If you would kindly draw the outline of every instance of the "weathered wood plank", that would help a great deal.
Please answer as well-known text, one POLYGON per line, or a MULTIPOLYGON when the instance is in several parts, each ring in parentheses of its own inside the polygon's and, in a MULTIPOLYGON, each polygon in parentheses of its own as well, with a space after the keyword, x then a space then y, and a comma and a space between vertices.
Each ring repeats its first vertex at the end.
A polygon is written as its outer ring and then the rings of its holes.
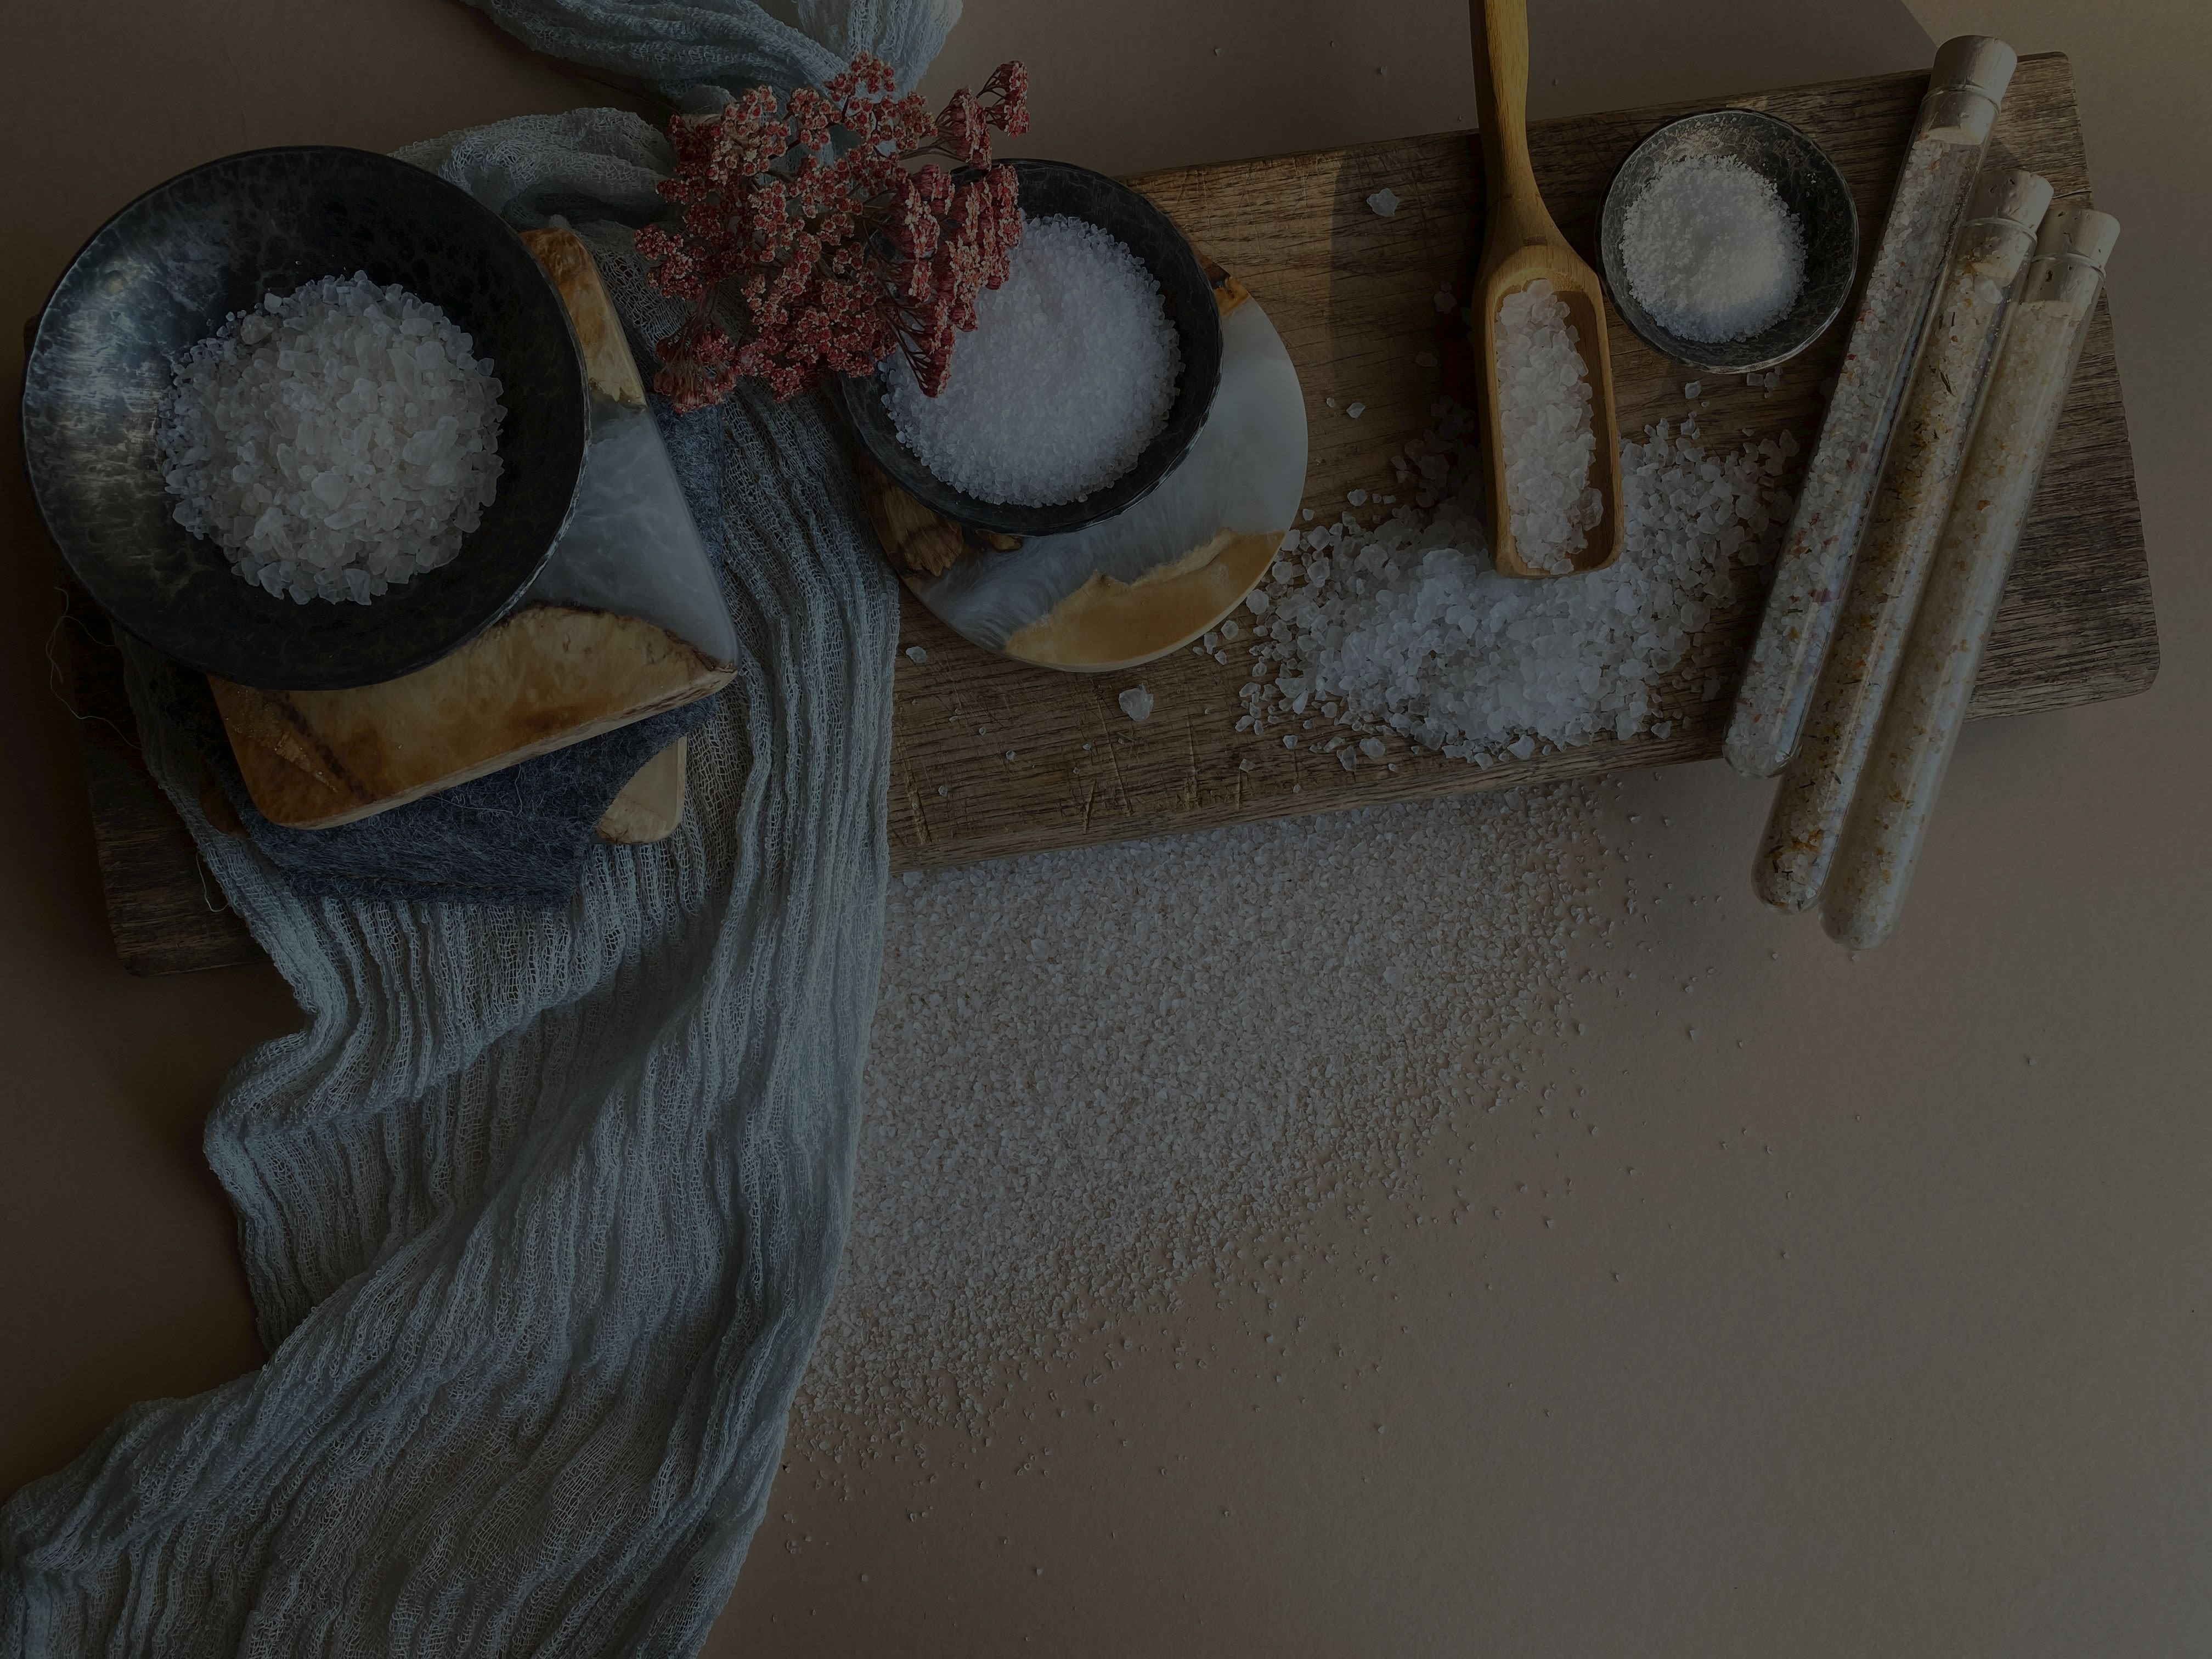
MULTIPOLYGON (((1333 758, 1237 736, 1233 728, 1249 659, 1232 649, 1228 667, 1184 653, 1128 675, 1059 675, 1010 663, 970 647, 907 598, 902 630, 928 660, 899 659, 890 806, 892 862, 913 867, 1705 757, 1717 753, 1726 699, 1756 617, 1748 595, 1714 621, 1664 695, 1670 735, 1589 747, 1482 770, 1432 756, 1346 775, 1333 758), (1154 691, 1158 712, 1141 726, 1126 720, 1115 696, 1139 679, 1154 691)), ((1427 422, 1438 376, 1413 360, 1437 345, 1440 319, 1431 297, 1471 264, 1480 181, 1469 135, 1454 134, 1154 174, 1137 180, 1266 304, 1304 379, 1314 439, 1307 504, 1334 517, 1349 489, 1389 486, 1388 458, 1427 422), (1364 198, 1387 184, 1407 204, 1389 221, 1367 211, 1364 198), (1328 407, 1328 398, 1368 406, 1358 422, 1328 407)), ((2108 315, 2100 307, 1977 694, 1975 715, 2009 714, 2130 695, 2155 677, 2159 649, 2108 315)), ((118 951, 137 972, 173 971, 253 959, 255 950, 234 916, 213 909, 183 828, 121 738, 90 721, 80 726, 118 951)), ((1829 149, 1853 188, 1869 253, 1925 77, 1906 76, 1826 84, 1731 100, 1796 122, 1829 149)), ((1588 255, 1604 186, 1629 149, 1687 105, 1540 123, 1530 135, 1538 174, 1563 229, 1588 255)), ((2051 55, 2024 60, 1998 126, 1999 143, 2052 179, 2060 200, 2088 200, 2088 181, 2068 64, 2051 55)), ((1788 427, 1809 441, 1843 341, 1837 332, 1795 364, 1771 398, 1738 383, 1713 384, 1702 422, 1707 441, 1788 427)), ((1623 432, 1682 414, 1682 374, 1615 324, 1611 338, 1623 432)), ((118 677, 103 685, 98 653, 78 648, 78 707, 131 727, 118 677)))
MULTIPOLYGON (((903 628, 928 660, 900 663, 890 820, 894 864, 914 867, 1717 755, 1727 702, 1756 620, 1756 592, 1715 617, 1658 702, 1670 733, 1479 769, 1438 757, 1397 757, 1399 769, 1345 773, 1334 759, 1234 732, 1249 655, 1232 646, 1227 667, 1186 653, 1127 675, 1057 678, 987 656, 908 603, 903 628), (1121 716, 1114 697, 1139 679, 1154 692, 1156 714, 1140 727, 1121 716)), ((1440 344, 1435 294, 1466 275, 1480 211, 1480 167, 1469 134, 1455 134, 1154 174, 1135 180, 1266 306, 1300 369, 1314 437, 1306 505, 1334 518, 1351 488, 1389 489, 1389 457, 1428 423, 1439 376, 1414 360, 1440 344), (1387 221, 1366 210, 1364 198, 1387 184, 1406 204, 1387 221), (1340 411, 1355 399, 1367 407, 1356 422, 1340 411)), ((2157 671, 2157 639, 2108 318, 2100 309, 1976 696, 1976 715, 2014 713, 2127 695, 2146 688, 2157 671)), ((1869 259, 1925 77, 1901 75, 1732 100, 1793 121, 1824 145, 1853 187, 1869 259)), ((1546 122, 1530 135, 1538 177, 1565 234, 1589 256, 1605 185, 1631 149, 1662 122, 1704 104, 1546 122)), ((2051 55, 2024 61, 1998 126, 1998 141, 2052 179, 2060 200, 2087 201, 2089 185, 2067 61, 2051 55)), ((1708 378, 1702 434, 1710 445, 1789 427, 1809 445, 1844 338, 1838 329, 1794 364, 1775 394, 1708 378)), ((1610 338, 1623 433, 1682 415, 1685 374, 1614 321, 1610 338)))

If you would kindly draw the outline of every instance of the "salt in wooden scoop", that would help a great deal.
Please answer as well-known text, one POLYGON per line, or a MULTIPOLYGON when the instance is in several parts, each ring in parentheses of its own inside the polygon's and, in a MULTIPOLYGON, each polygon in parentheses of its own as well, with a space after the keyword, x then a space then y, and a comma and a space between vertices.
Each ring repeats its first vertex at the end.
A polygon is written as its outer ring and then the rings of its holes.
POLYGON ((1528 52, 1525 0, 1474 0, 1470 12, 1487 209, 1484 245, 1473 295, 1482 421, 1488 470, 1489 541, 1496 569, 1504 574, 1531 577, 1569 573, 1542 568, 1523 558, 1514 538, 1507 489, 1498 368, 1498 325, 1500 308, 1509 296, 1545 279, 1565 305, 1589 374, 1595 449, 1586 484, 1601 497, 1601 515, 1569 563, 1573 573, 1600 569, 1615 562, 1622 546, 1620 463, 1604 301, 1599 277, 1566 242, 1544 204, 1534 175, 1525 131, 1528 52))

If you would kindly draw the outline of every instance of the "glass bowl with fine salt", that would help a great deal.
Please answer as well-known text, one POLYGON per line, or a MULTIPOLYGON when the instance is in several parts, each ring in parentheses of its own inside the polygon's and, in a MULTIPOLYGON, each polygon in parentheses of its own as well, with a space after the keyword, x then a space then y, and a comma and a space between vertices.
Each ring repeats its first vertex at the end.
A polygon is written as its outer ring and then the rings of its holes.
POLYGON ((1600 219, 1600 254, 1607 288, 1623 320, 1651 348, 1688 368, 1709 374, 1741 374, 1775 368, 1810 347, 1841 314, 1856 275, 1858 219, 1848 187, 1832 161, 1809 136, 1789 123, 1756 110, 1720 109, 1678 118, 1651 131, 1623 161, 1608 188, 1600 219))

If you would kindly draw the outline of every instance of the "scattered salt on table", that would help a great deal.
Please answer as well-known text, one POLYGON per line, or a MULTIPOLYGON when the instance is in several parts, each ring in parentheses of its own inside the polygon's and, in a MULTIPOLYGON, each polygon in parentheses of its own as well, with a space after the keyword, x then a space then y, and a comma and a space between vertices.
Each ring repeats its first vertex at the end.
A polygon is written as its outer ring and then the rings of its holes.
POLYGON ((238 574, 274 595, 365 604, 418 573, 449 563, 495 496, 502 466, 496 446, 505 412, 492 360, 474 357, 472 339, 435 306, 359 274, 323 278, 228 318, 222 329, 183 356, 155 420, 157 449, 178 524, 222 548, 238 574))
POLYGON ((1118 695, 1117 702, 1123 713, 1133 721, 1141 722, 1148 718, 1154 707, 1153 696, 1146 687, 1139 685, 1125 690, 1118 695))
POLYGON ((1157 282, 1133 252, 1103 229, 1070 216, 1026 219, 1006 283, 978 297, 976 329, 958 339, 945 389, 934 398, 924 395, 903 357, 894 356, 886 370, 887 399, 900 438, 938 478, 987 502, 1044 506, 1079 501, 1124 475, 1164 425, 1182 368, 1179 342, 1157 282))
POLYGON ((1386 187, 1366 197, 1366 204, 1375 214, 1387 218, 1395 215, 1401 205, 1401 199, 1392 191, 1386 187))
POLYGON ((1398 458, 1433 512, 1401 506, 1373 529, 1340 525, 1303 532, 1297 556, 1279 557, 1262 588, 1270 634, 1253 647, 1260 675, 1242 691, 1257 731, 1319 711, 1336 725, 1381 740, 1389 735, 1486 767, 1507 756, 1659 732, 1655 707, 1698 635, 1720 612, 1749 601, 1794 503, 1778 487, 1786 463, 1801 447, 1788 434, 1728 453, 1709 453, 1663 423, 1622 448, 1624 550, 1615 566, 1566 581, 1533 583, 1497 574, 1489 566, 1471 421, 1446 404, 1437 425, 1398 458))
POLYGON ((905 653, 910 660, 917 664, 925 663, 928 659, 928 654, 925 648, 916 646, 908 647, 905 653))
POLYGON ((1631 294, 1665 330, 1686 339, 1717 343, 1744 339, 1767 327, 1787 311, 1802 285, 1806 258, 1802 226, 1767 179, 1735 158, 1710 156, 1680 160, 1656 175, 1630 206, 1623 224, 1621 254, 1631 294))
POLYGON ((1603 496, 1587 482, 1596 448, 1592 415, 1593 388, 1566 307, 1547 280, 1540 278, 1501 303, 1497 326, 1498 379, 1507 502, 1516 550, 1531 568, 1560 574, 1572 568, 1573 557, 1603 517, 1603 496))

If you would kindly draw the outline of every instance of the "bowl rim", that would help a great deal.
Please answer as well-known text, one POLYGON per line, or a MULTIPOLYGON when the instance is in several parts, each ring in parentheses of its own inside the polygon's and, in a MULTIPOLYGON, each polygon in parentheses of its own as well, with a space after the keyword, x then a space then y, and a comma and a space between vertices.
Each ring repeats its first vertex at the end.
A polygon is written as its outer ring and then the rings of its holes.
POLYGON ((1599 216, 1598 246, 1601 274, 1617 313, 1641 341, 1668 360, 1704 374, 1742 375, 1774 368, 1805 353, 1827 332, 1844 310, 1856 285, 1862 226, 1848 180, 1826 149, 1800 126, 1766 111, 1731 106, 1721 106, 1675 117, 1649 131, 1618 164, 1607 186, 1599 216), (1620 199, 1621 184, 1639 156, 1675 129, 1725 118, 1767 124, 1803 148, 1833 179, 1844 210, 1850 251, 1849 279, 1841 284, 1834 302, 1798 342, 1785 350, 1741 363, 1718 363, 1695 355, 1699 349, 1735 342, 1692 342, 1676 337, 1660 325, 1629 292, 1626 274, 1619 269, 1619 231, 1628 205, 1620 199))
MULTIPOLYGON (((880 395, 884 363, 866 376, 838 375, 839 392, 848 425, 875 465, 926 507, 963 527, 987 533, 1036 538, 1072 533, 1122 514, 1157 489, 1182 462, 1210 416, 1220 385, 1223 349, 1216 349, 1195 422, 1157 456, 1143 455, 1127 472, 1078 501, 1050 507, 986 502, 939 479, 891 433, 907 467, 935 487, 930 493, 914 489, 913 482, 895 473, 874 439, 882 428, 859 416, 862 398, 880 395), (1155 469, 1142 485, 1124 495, 1115 493, 1129 475, 1147 465, 1155 469)), ((1158 217, 1209 290, 1208 267, 1172 214, 1124 181, 1079 164, 1042 157, 1010 157, 1001 163, 1022 171, 1048 172, 1096 182, 1158 217)), ((1219 311, 1217 306, 1209 312, 1218 347, 1221 343, 1219 311)), ((1169 436, 1164 428, 1146 450, 1169 436)))
POLYGON ((419 672, 470 643, 519 607, 550 560, 574 514, 590 441, 590 393, 573 319, 557 285, 501 214, 442 174, 387 153, 353 145, 312 143, 262 145, 214 156, 168 175, 137 193, 102 219, 64 262, 25 331, 22 379, 17 392, 17 455, 40 526, 70 576, 114 624, 189 670, 252 687, 286 690, 338 690, 386 683, 419 672), (103 596, 103 584, 80 567, 67 541, 56 530, 39 485, 40 470, 33 465, 31 423, 22 416, 33 392, 33 368, 55 319, 55 304, 89 252, 117 226, 152 200, 198 174, 270 155, 334 155, 404 169, 459 199, 520 249, 561 317, 574 361, 574 391, 582 418, 575 472, 558 526, 507 598, 466 627, 366 676, 361 671, 282 674, 282 685, 246 660, 210 660, 205 652, 150 636, 103 596))

